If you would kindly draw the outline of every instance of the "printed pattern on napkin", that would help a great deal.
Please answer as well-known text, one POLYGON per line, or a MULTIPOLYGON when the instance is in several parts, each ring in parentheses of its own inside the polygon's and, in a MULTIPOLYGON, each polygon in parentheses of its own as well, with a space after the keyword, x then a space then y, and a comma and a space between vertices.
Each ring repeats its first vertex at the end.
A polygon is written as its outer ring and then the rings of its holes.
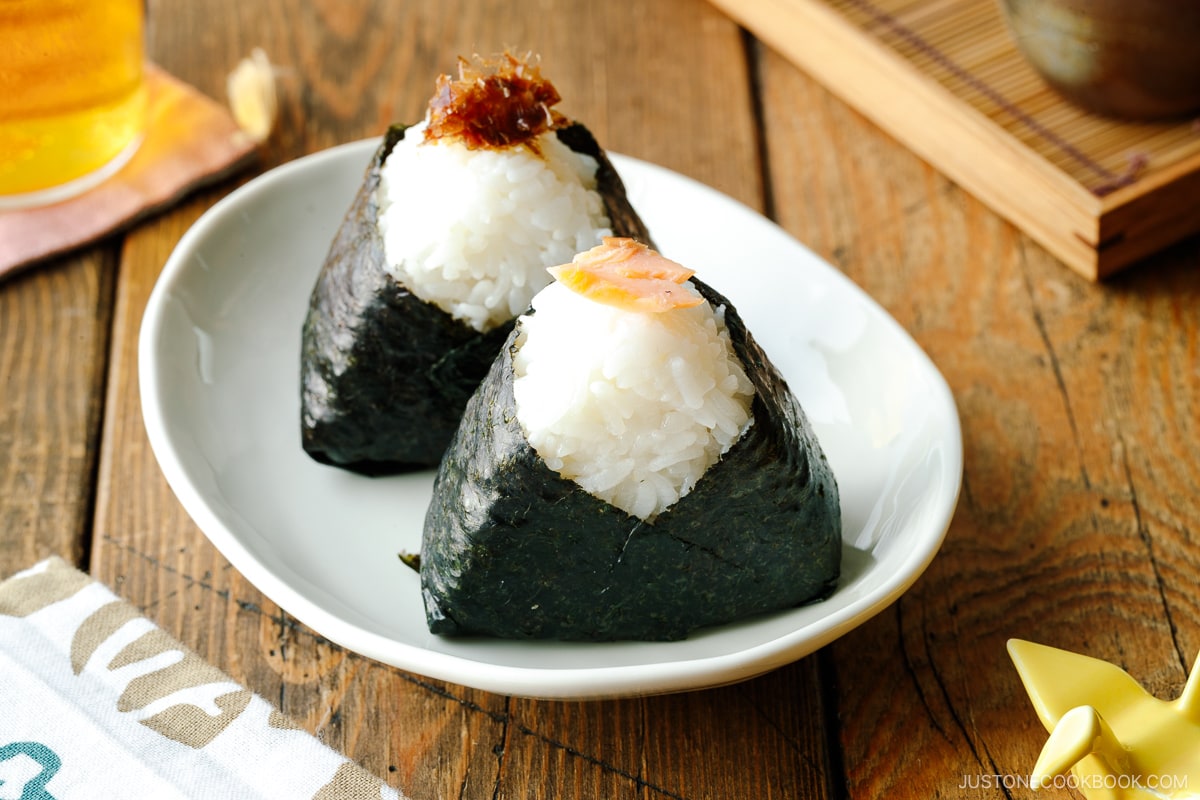
POLYGON ((269 704, 183 646, 102 585, 55 557, 0 582, 0 797, 27 800, 77 800, 101 798, 286 798, 290 800, 400 800, 404 796, 298 727, 269 704))

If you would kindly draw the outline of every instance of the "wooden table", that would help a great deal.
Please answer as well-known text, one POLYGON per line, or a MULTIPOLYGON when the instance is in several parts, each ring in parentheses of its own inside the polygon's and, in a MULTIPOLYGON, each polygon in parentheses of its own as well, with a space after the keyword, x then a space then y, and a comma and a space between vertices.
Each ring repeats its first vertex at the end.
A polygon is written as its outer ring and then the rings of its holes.
POLYGON ((149 449, 139 407, 135 342, 145 302, 164 261, 188 226, 239 182, 209 188, 124 234, 9 279, 0 286, 0 569, 4 576, 50 554, 61 554, 125 596, 164 628, 324 739, 414 798, 834 798, 1028 797, 1026 788, 978 788, 981 776, 1027 776, 1045 737, 1005 652, 1005 640, 1019 636, 1115 661, 1162 698, 1179 692, 1200 642, 1200 241, 1186 241, 1100 286, 1087 283, 702 0, 506 3, 495 0, 191 0, 183 4, 151 1, 150 56, 168 71, 223 102, 225 74, 257 45, 280 67, 281 116, 257 171, 330 146, 380 133, 389 121, 419 118, 436 73, 452 69, 456 55, 523 47, 539 51, 570 115, 585 121, 606 147, 687 174, 769 215, 870 293, 915 337, 945 375, 956 397, 965 438, 965 479, 957 513, 938 558, 911 590, 888 610, 814 655, 752 681, 710 691, 600 702, 549 702, 494 695, 401 672, 333 645, 265 598, 209 544, 170 492, 149 449))

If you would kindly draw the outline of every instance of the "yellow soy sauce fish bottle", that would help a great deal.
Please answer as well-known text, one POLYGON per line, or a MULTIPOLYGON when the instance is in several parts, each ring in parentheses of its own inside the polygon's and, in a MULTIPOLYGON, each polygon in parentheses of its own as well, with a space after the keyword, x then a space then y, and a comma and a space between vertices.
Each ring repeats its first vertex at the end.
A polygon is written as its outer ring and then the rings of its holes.
POLYGON ((1117 666, 1101 660, 1014 638, 1007 648, 1038 715, 1050 734, 1029 778, 1032 787, 1072 786, 1091 800, 1175 800, 1200 797, 1200 669, 1193 670, 1179 699, 1165 702, 1148 694, 1133 678, 1117 666))

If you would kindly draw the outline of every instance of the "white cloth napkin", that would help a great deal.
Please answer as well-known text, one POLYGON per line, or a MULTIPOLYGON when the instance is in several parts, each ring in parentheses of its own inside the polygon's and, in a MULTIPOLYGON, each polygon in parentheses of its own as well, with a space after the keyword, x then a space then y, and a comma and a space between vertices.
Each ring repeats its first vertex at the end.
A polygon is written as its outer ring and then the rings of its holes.
POLYGON ((173 800, 177 798, 324 800, 399 800, 404 796, 298 727, 269 704, 191 652, 98 582, 55 557, 0 582, 0 800, 117 800, 173 800))

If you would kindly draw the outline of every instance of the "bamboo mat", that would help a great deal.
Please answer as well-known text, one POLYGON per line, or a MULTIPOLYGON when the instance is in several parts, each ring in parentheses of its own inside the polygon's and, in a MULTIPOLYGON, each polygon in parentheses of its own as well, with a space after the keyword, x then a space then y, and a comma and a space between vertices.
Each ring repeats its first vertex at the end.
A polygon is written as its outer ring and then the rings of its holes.
POLYGON ((1200 120, 1163 123, 1120 122, 1084 112, 1065 102, 1040 79, 1015 48, 996 0, 711 0, 717 6, 959 184, 1013 222, 1069 266, 1091 279, 1100 279, 1200 229, 1200 120))

